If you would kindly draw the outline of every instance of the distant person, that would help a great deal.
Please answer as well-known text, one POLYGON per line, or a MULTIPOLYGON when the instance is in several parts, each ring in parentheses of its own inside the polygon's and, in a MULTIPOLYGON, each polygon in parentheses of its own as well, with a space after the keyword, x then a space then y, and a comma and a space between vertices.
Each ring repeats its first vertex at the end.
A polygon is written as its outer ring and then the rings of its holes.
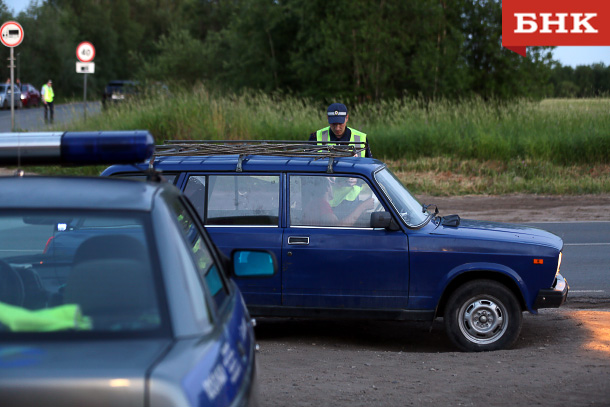
POLYGON ((54 92, 52 86, 52 81, 50 78, 47 83, 42 86, 41 93, 42 99, 44 106, 44 117, 45 123, 48 123, 50 117, 50 123, 53 123, 54 119, 54 105, 53 101, 54 97, 54 92))
MULTIPOLYGON (((357 130, 347 127, 347 123, 349 118, 347 107, 343 104, 339 103, 332 103, 327 109, 328 122, 330 126, 319 130, 310 134, 309 141, 318 141, 319 144, 324 143, 332 144, 338 141, 349 141, 354 143, 367 141, 367 135, 357 130)), ((371 148, 367 145, 365 149, 358 154, 363 157, 372 157, 371 148)), ((364 147, 360 144, 355 144, 356 147, 364 147)))

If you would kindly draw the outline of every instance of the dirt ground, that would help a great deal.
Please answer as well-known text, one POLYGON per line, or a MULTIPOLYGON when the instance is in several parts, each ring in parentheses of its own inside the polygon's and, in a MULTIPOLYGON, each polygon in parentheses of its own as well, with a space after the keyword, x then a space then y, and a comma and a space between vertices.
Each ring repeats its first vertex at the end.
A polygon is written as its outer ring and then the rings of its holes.
MULTIPOLYGON (((446 337, 441 319, 432 324, 404 322, 346 321, 283 319, 259 319, 256 334, 260 349, 258 355, 261 404, 265 406, 420 406, 610 406, 610 302, 571 301, 559 309, 542 310, 536 316, 525 313, 520 339, 512 349, 485 353, 463 353, 456 350, 446 337)), ((436 203, 442 215, 456 213, 465 218, 512 222, 583 221, 610 221, 610 195, 556 197, 521 195, 508 196, 418 197, 421 203, 436 203)))
POLYGON ((455 197, 435 197, 424 195, 417 196, 420 203, 433 203, 437 205, 442 216, 457 213, 463 218, 517 223, 522 222, 610 221, 610 194, 566 196, 553 196, 518 194, 498 196, 480 196, 476 195, 455 197))

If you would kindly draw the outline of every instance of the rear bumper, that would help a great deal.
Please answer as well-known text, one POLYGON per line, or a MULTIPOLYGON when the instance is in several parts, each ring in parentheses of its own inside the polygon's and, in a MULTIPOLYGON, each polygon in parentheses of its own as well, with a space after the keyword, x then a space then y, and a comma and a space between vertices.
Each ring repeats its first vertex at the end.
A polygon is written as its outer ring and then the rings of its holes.
POLYGON ((534 309, 547 308, 558 308, 566 301, 569 290, 569 286, 565 278, 561 274, 557 274, 555 282, 552 288, 539 290, 533 307, 534 309))

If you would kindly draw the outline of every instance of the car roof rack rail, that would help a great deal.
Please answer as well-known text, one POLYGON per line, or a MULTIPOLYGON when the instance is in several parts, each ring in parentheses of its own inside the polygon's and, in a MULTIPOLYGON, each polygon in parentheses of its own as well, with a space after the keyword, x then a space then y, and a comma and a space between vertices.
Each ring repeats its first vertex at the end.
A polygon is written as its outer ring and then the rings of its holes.
POLYGON ((368 146, 367 142, 360 142, 340 141, 330 144, 314 141, 287 141, 265 140, 165 140, 164 144, 156 146, 155 153, 150 162, 151 167, 156 156, 202 156, 225 155, 239 155, 236 171, 241 173, 243 160, 249 155, 283 156, 294 157, 308 157, 318 159, 329 158, 327 172, 332 174, 334 158, 359 156, 368 146))

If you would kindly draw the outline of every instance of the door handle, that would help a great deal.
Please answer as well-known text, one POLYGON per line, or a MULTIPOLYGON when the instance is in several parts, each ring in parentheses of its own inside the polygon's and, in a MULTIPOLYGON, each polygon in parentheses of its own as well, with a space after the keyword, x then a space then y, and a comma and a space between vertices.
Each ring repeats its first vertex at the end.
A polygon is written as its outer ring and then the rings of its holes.
POLYGON ((303 237, 292 236, 288 237, 288 244, 291 245, 308 245, 309 243, 309 237, 303 237))

